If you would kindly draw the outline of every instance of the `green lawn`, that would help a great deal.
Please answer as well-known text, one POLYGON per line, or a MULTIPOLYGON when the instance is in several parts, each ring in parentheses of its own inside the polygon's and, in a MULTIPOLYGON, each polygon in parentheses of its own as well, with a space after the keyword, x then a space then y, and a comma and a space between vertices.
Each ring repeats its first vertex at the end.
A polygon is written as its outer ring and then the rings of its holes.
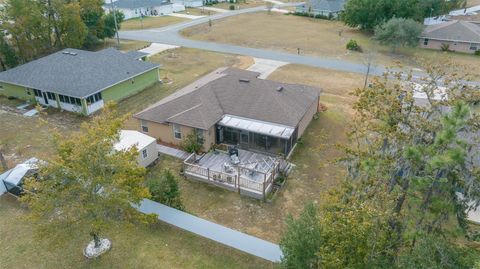
POLYGON ((115 227, 111 227, 103 234, 112 240, 112 249, 102 257, 94 260, 88 260, 82 256, 82 248, 91 240, 87 231, 73 230, 62 231, 62 235, 55 239, 39 237, 35 232, 35 225, 23 219, 27 210, 22 208, 15 199, 8 195, 2 195, 0 199, 0 268, 46 268, 50 269, 61 268, 199 268, 273 268, 272 263, 263 260, 205 239, 162 223, 158 223, 148 226, 139 225, 135 226, 121 224, 115 227))

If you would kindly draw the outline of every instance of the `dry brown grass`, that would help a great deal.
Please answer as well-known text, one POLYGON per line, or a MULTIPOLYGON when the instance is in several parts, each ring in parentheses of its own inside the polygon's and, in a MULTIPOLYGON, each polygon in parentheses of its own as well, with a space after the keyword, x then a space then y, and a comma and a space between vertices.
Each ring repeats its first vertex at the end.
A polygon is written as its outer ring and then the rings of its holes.
POLYGON ((202 24, 183 30, 181 34, 193 39, 216 42, 295 53, 299 47, 302 54, 319 56, 363 63, 367 57, 367 52, 374 52, 374 63, 386 66, 392 66, 397 61, 408 67, 421 67, 423 63, 422 58, 429 59, 435 61, 448 59, 452 61, 454 65, 465 65, 469 71, 475 74, 480 74, 479 58, 475 56, 456 53, 445 53, 417 48, 400 48, 394 54, 391 48, 383 46, 372 40, 370 35, 355 29, 345 26, 342 22, 322 20, 283 14, 259 12, 234 16, 222 20, 214 21, 212 27, 202 24), (363 53, 349 51, 345 48, 346 44, 351 39, 355 39, 365 52, 363 53))
POLYGON ((156 17, 144 17, 143 19, 137 18, 130 19, 125 21, 121 24, 121 30, 136 30, 141 29, 158 28, 169 25, 181 22, 187 20, 187 19, 180 18, 171 16, 158 16, 156 17))
POLYGON ((468 0, 467 3, 467 7, 470 7, 480 5, 480 0, 468 0))
POLYGON ((224 2, 212 5, 212 7, 225 9, 228 10, 231 5, 235 5, 235 9, 242 9, 255 7, 265 5, 265 2, 261 0, 246 0, 244 1, 237 1, 240 3, 234 3, 224 2))
POLYGON ((186 10, 178 13, 185 14, 200 16, 207 16, 216 14, 217 12, 209 10, 204 10, 204 9, 200 7, 198 8, 186 8, 186 10))
POLYGON ((91 239, 87 229, 71 230, 63 231, 59 238, 52 241, 52 237, 40 238, 36 237, 35 224, 24 219, 26 212, 10 195, 3 195, 0 200, 0 267, 5 268, 47 268, 51 269, 76 268, 205 268, 274 268, 271 263, 264 260, 200 237, 163 223, 158 223, 148 226, 139 224, 135 225, 117 224, 104 229, 103 235, 112 240, 113 248, 98 259, 88 260, 82 254, 82 249, 91 239))

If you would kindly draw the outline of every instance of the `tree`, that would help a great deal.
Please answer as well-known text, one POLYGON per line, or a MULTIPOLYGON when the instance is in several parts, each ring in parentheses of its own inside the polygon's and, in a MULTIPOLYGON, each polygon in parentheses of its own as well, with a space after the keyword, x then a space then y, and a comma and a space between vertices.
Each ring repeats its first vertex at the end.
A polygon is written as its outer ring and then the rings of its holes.
POLYGON ((393 46, 392 47, 395 52, 398 47, 410 46, 408 47, 415 47, 418 43, 418 38, 423 30, 423 25, 411 19, 397 18, 393 18, 388 21, 380 25, 375 28, 375 39, 379 41, 382 44, 393 46))
POLYGON ((317 256, 317 251, 319 250, 322 243, 322 232, 316 206, 310 203, 306 205, 302 213, 298 219, 294 219, 291 215, 287 217, 287 228, 282 237, 280 242, 280 246, 283 252, 282 264, 285 268, 300 269, 316 268, 318 264, 319 260, 317 256))
POLYGON ((154 179, 148 182, 148 186, 150 190, 153 200, 166 205, 180 210, 184 210, 183 204, 181 200, 181 196, 177 180, 170 170, 166 169, 162 173, 159 179, 154 179))
POLYGON ((104 11, 102 7, 103 3, 103 0, 80 0, 79 2, 81 10, 81 16, 83 21, 88 29, 88 33, 84 45, 87 48, 92 46, 99 42, 99 39, 105 39, 105 30, 104 11))
POLYGON ((18 63, 18 58, 15 51, 12 46, 11 46, 7 40, 3 31, 0 31, 0 64, 2 68, 4 71, 8 68, 14 67, 19 64, 18 63))
MULTIPOLYGON (((478 133, 480 129, 480 115, 469 107, 480 99, 479 88, 464 83, 466 77, 457 75, 455 71, 445 72, 442 65, 427 65, 428 76, 420 79, 422 84, 413 83, 411 74, 399 72, 387 72, 383 77, 373 79, 371 86, 355 90, 353 95, 357 98, 354 107, 356 112, 349 135, 351 143, 345 146, 346 157, 341 160, 346 166, 348 174, 340 188, 331 192, 328 200, 320 209, 320 246, 317 250, 318 268, 473 268, 478 251, 466 248, 463 242, 476 239, 469 236, 470 227, 466 223, 465 209, 477 207, 480 203, 480 171, 478 167, 478 133), (421 103, 413 93, 422 93, 425 97, 421 103)), ((309 230, 316 230, 317 225, 312 223, 309 230)), ((300 242, 308 245, 308 238, 303 238, 300 242)), ((308 256, 299 262, 309 261, 308 256)))
POLYGON ((30 218, 38 223, 37 227, 51 235, 56 233, 58 227, 67 227, 71 229, 88 229, 97 247, 104 228, 119 222, 147 222, 153 220, 152 216, 139 213, 132 205, 138 205, 145 198, 150 198, 149 190, 143 184, 145 170, 136 163, 137 151, 133 148, 128 151, 113 151, 113 145, 119 138, 119 129, 126 117, 118 117, 111 105, 107 105, 103 113, 90 121, 81 125, 81 132, 65 137, 57 133, 54 138, 56 153, 39 171, 39 180, 27 180, 23 188, 29 191, 20 199, 30 208, 30 218))
POLYGON ((64 46, 70 48, 81 48, 84 44, 86 38, 88 34, 88 30, 85 24, 82 20, 81 16, 80 7, 78 3, 73 2, 69 4, 61 4, 58 8, 58 16, 59 18, 57 24, 60 39, 58 43, 62 47, 64 46))
POLYGON ((359 27, 362 29, 370 31, 374 30, 376 26, 385 22, 394 17, 409 18, 422 22, 425 17, 434 16, 447 13, 452 9, 461 7, 461 0, 398 0, 394 1, 388 0, 350 0, 346 2, 342 17, 345 23, 352 27, 359 27))
POLYGON ((107 38, 111 38, 115 37, 116 33, 115 22, 114 14, 115 14, 117 22, 117 26, 119 30, 121 25, 121 24, 124 20, 125 16, 124 15, 121 11, 115 11, 115 13, 111 12, 105 15, 104 22, 104 32, 103 36, 107 38))
POLYGON ((48 21, 45 17, 40 3, 34 0, 10 0, 5 4, 5 8, 2 14, 1 21, 2 30, 11 35, 11 45, 16 49, 19 61, 21 62, 25 62, 33 59, 45 52, 51 47, 51 32, 48 26, 48 21))

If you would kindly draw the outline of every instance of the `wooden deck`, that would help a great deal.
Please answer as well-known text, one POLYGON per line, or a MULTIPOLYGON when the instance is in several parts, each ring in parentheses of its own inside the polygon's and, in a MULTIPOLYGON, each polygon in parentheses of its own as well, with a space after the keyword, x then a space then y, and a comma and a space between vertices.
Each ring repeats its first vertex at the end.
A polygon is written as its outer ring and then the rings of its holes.
POLYGON ((203 155, 190 155, 184 162, 184 172, 186 176, 195 179, 209 183, 259 199, 265 199, 272 188, 273 182, 279 172, 280 163, 279 159, 270 156, 243 150, 239 150, 239 156, 240 164, 236 165, 232 164, 228 154, 221 152, 207 153, 203 155))

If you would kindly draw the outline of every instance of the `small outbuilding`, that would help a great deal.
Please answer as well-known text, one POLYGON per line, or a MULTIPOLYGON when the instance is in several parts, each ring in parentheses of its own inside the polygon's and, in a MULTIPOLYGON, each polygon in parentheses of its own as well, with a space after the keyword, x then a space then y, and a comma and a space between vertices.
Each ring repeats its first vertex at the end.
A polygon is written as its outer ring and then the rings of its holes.
POLYGON ((0 175, 0 195, 6 192, 9 192, 15 195, 20 195, 23 191, 22 184, 23 186, 24 179, 28 177, 33 176, 37 173, 38 169, 39 160, 36 158, 30 158, 24 162, 15 166, 15 167, 7 171, 0 175))
POLYGON ((115 150, 120 151, 124 150, 128 150, 133 147, 137 148, 139 154, 137 160, 140 166, 146 167, 153 163, 158 157, 158 151, 156 145, 156 139, 140 132, 132 130, 121 130, 120 133, 119 140, 114 146, 115 150))

